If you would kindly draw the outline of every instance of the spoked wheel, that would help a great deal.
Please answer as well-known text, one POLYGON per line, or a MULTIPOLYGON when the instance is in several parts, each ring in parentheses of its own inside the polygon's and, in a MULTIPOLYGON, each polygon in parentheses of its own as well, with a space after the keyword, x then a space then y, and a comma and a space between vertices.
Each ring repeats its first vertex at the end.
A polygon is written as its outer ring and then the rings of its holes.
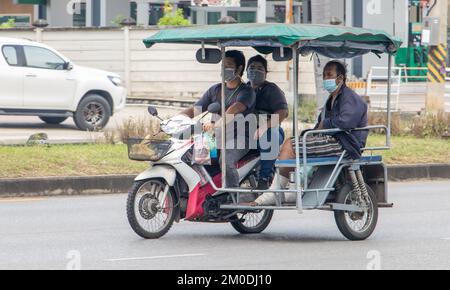
MULTIPOLYGON (((240 233, 245 234, 255 234, 260 233, 265 230, 270 223, 273 216, 273 210, 256 210, 250 212, 242 213, 238 213, 235 218, 237 218, 231 222, 230 222, 234 229, 240 233)), ((247 178, 242 181, 241 186, 243 188, 250 188, 256 186, 247 178)), ((256 194, 254 197, 250 196, 251 200, 252 201, 256 199, 256 194)))
POLYGON ((161 237, 167 233, 173 224, 176 212, 174 206, 175 199, 172 191, 168 190, 165 198, 163 197, 166 184, 160 180, 156 179, 149 180, 136 182, 135 183, 128 196, 127 205, 127 214, 130 225, 135 232, 140 236, 147 239, 156 239, 161 237))
POLYGON ((366 186, 369 196, 365 198, 359 198, 357 194, 348 183, 339 192, 337 196, 336 202, 339 203, 355 205, 363 209, 363 212, 355 212, 335 211, 334 214, 337 225, 340 231, 347 239, 355 241, 367 239, 374 231, 378 220, 378 204, 374 193, 371 188, 367 185, 366 186))
POLYGON ((258 211, 244 213, 240 213, 236 215, 237 219, 231 222, 231 224, 235 230, 236 230, 240 233, 245 234, 253 234, 260 233, 265 230, 270 223, 273 215, 273 210, 262 210, 258 211))

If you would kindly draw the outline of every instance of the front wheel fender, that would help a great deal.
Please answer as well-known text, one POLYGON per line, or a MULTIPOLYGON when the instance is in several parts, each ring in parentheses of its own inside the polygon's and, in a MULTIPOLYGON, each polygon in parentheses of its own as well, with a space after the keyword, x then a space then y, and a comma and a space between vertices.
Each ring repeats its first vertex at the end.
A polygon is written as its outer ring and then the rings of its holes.
POLYGON ((157 178, 165 180, 167 184, 171 187, 175 185, 176 175, 176 170, 172 167, 168 165, 155 165, 138 175, 135 179, 135 181, 140 181, 155 178, 157 178))

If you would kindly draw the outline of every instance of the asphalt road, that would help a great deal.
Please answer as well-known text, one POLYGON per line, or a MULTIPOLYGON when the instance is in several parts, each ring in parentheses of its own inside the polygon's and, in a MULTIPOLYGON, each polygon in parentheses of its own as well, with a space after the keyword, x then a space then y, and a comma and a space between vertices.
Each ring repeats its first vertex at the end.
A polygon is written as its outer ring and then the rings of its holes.
POLYGON ((70 268, 93 269, 364 269, 375 266, 384 269, 450 269, 450 181, 393 183, 390 186, 390 200, 395 203, 394 209, 381 209, 378 227, 370 240, 349 243, 337 230, 332 214, 328 212, 310 211, 300 216, 295 212, 276 212, 272 223, 264 233, 257 235, 238 235, 229 224, 203 224, 183 222, 174 225, 170 232, 160 240, 144 240, 135 235, 128 225, 125 213, 126 195, 32 199, 14 199, 0 200, 0 269, 65 269, 70 268))

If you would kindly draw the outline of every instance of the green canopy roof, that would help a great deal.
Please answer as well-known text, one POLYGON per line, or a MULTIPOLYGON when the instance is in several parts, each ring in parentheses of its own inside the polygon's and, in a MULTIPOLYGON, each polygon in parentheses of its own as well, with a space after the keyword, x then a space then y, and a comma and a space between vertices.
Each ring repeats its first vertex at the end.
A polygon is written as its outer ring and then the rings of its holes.
POLYGON ((299 44, 299 52, 303 54, 314 52, 335 58, 352 57, 370 52, 378 53, 395 53, 401 44, 401 40, 391 36, 384 31, 341 26, 301 24, 250 24, 227 24, 164 29, 143 41, 148 48, 157 43, 185 43, 224 46, 251 46, 263 53, 270 53, 276 47, 292 46, 295 42, 299 44))

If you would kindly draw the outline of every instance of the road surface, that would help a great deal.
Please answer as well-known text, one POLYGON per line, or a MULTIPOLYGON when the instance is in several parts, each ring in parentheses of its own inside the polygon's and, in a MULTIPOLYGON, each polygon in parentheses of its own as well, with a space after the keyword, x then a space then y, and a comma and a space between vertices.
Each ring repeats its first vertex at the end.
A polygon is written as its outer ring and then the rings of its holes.
MULTIPOLYGON (((30 135, 43 132, 48 134, 49 140, 62 140, 68 142, 76 142, 94 140, 103 136, 103 133, 87 132, 78 130, 71 117, 59 125, 48 125, 41 121, 38 117, 20 116, 0 116, 0 145, 4 144, 19 143, 25 143, 30 135)), ((146 105, 130 105, 113 116, 105 129, 114 129, 122 125, 124 121, 130 118, 138 119, 149 118, 146 105)), ((158 112, 163 118, 174 115, 181 110, 179 107, 158 107, 158 112)))
POLYGON ((257 235, 238 235, 229 224, 203 224, 183 222, 174 225, 170 232, 160 240, 144 240, 135 235, 127 223, 125 212, 126 194, 119 195, 33 199, 12 199, 0 200, 0 269, 64 269, 68 268, 97 269, 363 269, 370 267, 385 269, 450 269, 450 181, 421 182, 390 183, 390 200, 395 203, 394 209, 381 209, 378 227, 370 240, 358 242, 346 241, 337 229, 331 212, 310 211, 301 216, 294 212, 276 212, 272 223, 264 233, 257 235))

